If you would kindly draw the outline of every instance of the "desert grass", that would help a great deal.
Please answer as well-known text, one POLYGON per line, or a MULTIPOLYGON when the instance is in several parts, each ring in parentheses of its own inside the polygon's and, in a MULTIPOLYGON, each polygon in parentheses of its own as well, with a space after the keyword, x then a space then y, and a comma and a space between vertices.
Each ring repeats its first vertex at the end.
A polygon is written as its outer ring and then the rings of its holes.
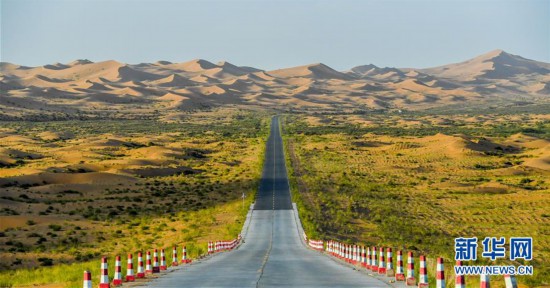
POLYGON ((2 122, 1 160, 4 166, 0 171, 0 184, 3 190, 0 200, 1 221, 0 234, 2 265, 0 282, 16 286, 57 283, 62 286, 80 285, 83 268, 89 268, 93 272, 99 268, 99 257, 121 255, 124 260, 127 253, 133 253, 136 262, 138 250, 166 248, 167 255, 171 255, 172 246, 177 245, 180 254, 182 244, 187 246, 189 256, 194 257, 205 253, 207 241, 234 239, 239 234, 249 205, 253 200, 260 179, 266 134, 269 123, 269 115, 255 112, 241 111, 236 113, 204 114, 194 120, 191 116, 186 122, 170 123, 151 121, 70 121, 33 123, 19 122, 2 122), (244 206, 240 198, 244 192, 246 196, 244 206))
MULTIPOLYGON (((535 266, 535 277, 518 277, 521 284, 532 287, 549 284, 550 239, 548 235, 550 198, 548 158, 550 143, 548 139, 549 122, 536 116, 525 116, 534 122, 523 121, 524 117, 493 115, 493 123, 500 123, 500 118, 508 118, 506 123, 483 126, 476 130, 471 125, 457 126, 424 123, 422 127, 408 127, 398 121, 391 127, 379 122, 383 118, 363 116, 359 119, 372 122, 364 127, 345 122, 349 115, 316 116, 315 123, 311 116, 304 117, 293 115, 285 118, 285 145, 294 199, 298 204, 306 232, 313 238, 332 239, 353 243, 391 247, 428 255, 429 273, 434 276, 436 256, 446 258, 447 282, 453 281, 454 237, 476 237, 481 240, 487 236, 532 236, 534 240, 534 260, 526 263, 535 266)), ((504 260, 493 262, 479 260, 474 264, 523 264, 504 260)), ((479 283, 477 277, 468 278, 471 288, 479 283)), ((495 286, 504 283, 495 277, 495 286)), ((409 120, 423 121, 418 117, 409 120)))

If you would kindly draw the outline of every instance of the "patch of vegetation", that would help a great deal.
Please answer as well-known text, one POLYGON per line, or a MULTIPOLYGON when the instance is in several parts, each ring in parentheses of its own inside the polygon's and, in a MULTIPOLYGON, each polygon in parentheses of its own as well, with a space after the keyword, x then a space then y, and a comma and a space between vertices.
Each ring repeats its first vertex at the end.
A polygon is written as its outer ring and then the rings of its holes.
POLYGON ((446 259, 454 259, 454 238, 467 235, 482 238, 497 235, 507 237, 519 235, 536 237, 540 246, 532 263, 536 271, 535 277, 519 277, 519 282, 531 285, 546 283, 550 276, 549 263, 550 239, 544 226, 546 211, 550 203, 546 172, 523 165, 523 159, 531 157, 532 148, 524 148, 523 143, 529 143, 523 135, 536 135, 540 139, 550 138, 549 122, 542 121, 529 130, 525 120, 500 122, 491 118, 496 124, 478 127, 474 124, 454 125, 429 124, 425 115, 406 115, 412 119, 386 116, 384 121, 380 115, 365 115, 363 119, 371 121, 368 125, 349 123, 349 115, 315 115, 322 124, 312 124, 310 117, 291 115, 284 118, 284 139, 293 200, 297 203, 304 228, 311 238, 330 239, 373 246, 384 246, 411 251, 433 258, 441 255, 446 259), (423 122, 409 128, 398 120, 423 122))
MULTIPOLYGON (((223 117, 223 123, 211 118, 193 118, 187 123, 165 123, 147 120, 123 121, 69 121, 30 123, 0 122, 0 127, 8 125, 23 137, 31 137, 45 131, 66 131, 75 135, 71 141, 56 141, 54 149, 47 140, 33 148, 44 157, 33 161, 34 169, 42 169, 51 173, 67 173, 62 177, 88 177, 87 173, 96 172, 98 167, 109 167, 108 153, 118 161, 143 162, 142 170, 170 167, 190 167, 183 172, 164 175, 153 174, 120 183, 103 182, 94 184, 102 185, 99 192, 89 188, 83 189, 79 185, 45 192, 48 188, 26 190, 22 195, 19 178, 5 187, 11 192, 5 197, 11 197, 20 203, 29 202, 14 208, 10 207, 4 212, 23 215, 51 215, 26 226, 2 232, 5 236, 0 239, 0 258, 9 257, 5 265, 0 265, 0 278, 16 285, 38 285, 52 282, 50 275, 57 275, 55 282, 70 286, 82 285, 82 261, 91 261, 94 270, 100 255, 114 256, 157 248, 186 245, 189 257, 196 257, 206 252, 206 242, 221 239, 232 239, 239 233, 250 204, 253 200, 260 176, 269 121, 267 114, 242 112, 236 117, 223 117), (83 153, 82 157, 68 161, 56 154, 58 150, 83 153), (99 139, 106 142, 108 147, 92 146, 88 144, 99 139), (243 191, 248 195, 243 209, 240 197, 243 191), (43 258, 52 259, 51 268, 48 260, 37 262, 37 252, 43 258), (22 276, 12 282, 14 273, 22 276), (40 199, 35 203, 29 203, 30 199, 40 199), (21 260, 13 262, 14 254, 21 260), (151 151, 161 156, 150 156, 151 151), (21 267, 34 267, 28 271, 21 267), (135 143, 127 146, 119 143, 135 143), (11 245, 2 245, 11 240, 11 245), (89 151, 92 156, 83 155, 89 151)), ((51 184, 44 181, 36 181, 36 187, 51 184)), ((18 171, 6 171, 12 175, 18 171)))

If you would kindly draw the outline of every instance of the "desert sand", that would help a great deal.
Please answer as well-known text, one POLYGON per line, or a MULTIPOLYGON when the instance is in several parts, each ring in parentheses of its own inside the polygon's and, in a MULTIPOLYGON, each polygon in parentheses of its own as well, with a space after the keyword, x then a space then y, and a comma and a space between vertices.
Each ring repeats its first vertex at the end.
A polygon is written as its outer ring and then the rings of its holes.
POLYGON ((283 110, 324 111, 347 109, 351 111, 380 109, 420 110, 444 106, 480 106, 534 103, 548 103, 550 94, 550 64, 531 60, 499 50, 495 50, 464 62, 426 69, 379 67, 372 64, 354 67, 347 71, 337 71, 324 64, 319 63, 268 71, 250 67, 240 67, 227 62, 212 63, 201 59, 180 63, 161 61, 153 63, 127 64, 111 60, 96 63, 86 60, 76 60, 66 64, 57 63, 38 67, 27 67, 5 62, 0 64, 0 114, 4 120, 20 119, 111 118, 149 118, 176 114, 181 111, 228 105, 266 106, 283 110))

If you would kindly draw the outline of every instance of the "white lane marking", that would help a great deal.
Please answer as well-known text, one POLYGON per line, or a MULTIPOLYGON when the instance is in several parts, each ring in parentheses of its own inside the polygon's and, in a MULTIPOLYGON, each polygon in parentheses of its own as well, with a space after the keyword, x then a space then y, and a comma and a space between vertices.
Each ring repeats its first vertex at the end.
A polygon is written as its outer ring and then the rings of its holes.
MULTIPOLYGON (((272 189, 273 201, 273 205, 272 209, 275 210, 275 188, 276 170, 276 148, 275 150, 276 143, 275 139, 276 137, 277 136, 273 135, 272 140, 273 138, 273 185, 272 189)), ((274 133, 272 134, 276 134, 274 131, 276 131, 274 128, 273 131, 274 133)), ((273 128, 273 125, 272 126, 273 128)))

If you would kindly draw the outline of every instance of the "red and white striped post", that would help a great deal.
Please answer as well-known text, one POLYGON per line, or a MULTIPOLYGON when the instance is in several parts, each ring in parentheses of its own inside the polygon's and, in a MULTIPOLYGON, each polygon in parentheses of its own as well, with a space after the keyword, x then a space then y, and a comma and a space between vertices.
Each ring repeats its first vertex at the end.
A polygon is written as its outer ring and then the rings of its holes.
POLYGON ((122 281, 121 264, 121 260, 120 256, 117 255, 115 258, 115 271, 114 275, 113 284, 114 286, 118 286, 122 285, 122 281))
POLYGON ((174 246, 173 249, 172 266, 178 266, 177 248, 178 247, 174 246))
POLYGON ((84 271, 83 276, 83 288, 92 288, 92 284, 91 273, 90 271, 84 271))
POLYGON ((406 285, 409 286, 415 286, 416 284, 415 274, 414 267, 414 261, 413 252, 408 252, 407 267, 407 272, 406 285))
MULTIPOLYGON (((145 276, 144 264, 143 260, 142 251, 138 252, 138 263, 137 274, 137 278, 144 278, 145 276)), ((150 259, 149 260, 150 262, 150 259)))
POLYGON ((487 274, 481 274, 480 277, 480 288, 490 288, 490 276, 487 274))
POLYGON ((357 247, 357 255, 358 253, 357 261, 359 265, 362 265, 363 261, 363 251, 361 246, 359 244, 357 247))
POLYGON ((364 267, 368 266, 367 265, 366 251, 365 246, 362 246, 362 261, 361 265, 364 267))
POLYGON ((367 260, 366 269, 371 269, 371 253, 370 248, 371 247, 367 246, 367 260))
POLYGON ((161 255, 160 270, 167 270, 167 267, 165 253, 165 249, 161 249, 161 255))
POLYGON ((213 244, 210 240, 210 242, 208 242, 208 254, 212 254, 213 252, 213 244))
POLYGON ((372 256, 371 271, 376 272, 378 272, 377 255, 376 251, 376 247, 374 245, 372 248, 372 256))
POLYGON ((387 248, 387 259, 386 272, 386 276, 390 277, 394 277, 395 275, 395 271, 393 268, 393 261, 392 248, 387 248))
MULTIPOLYGON (((444 263, 443 258, 439 257, 437 258, 436 277, 436 288, 445 288, 446 286, 445 282, 444 267, 444 263)), ((426 274, 426 279, 427 277, 427 272, 426 274)))
POLYGON ((397 263, 395 276, 395 280, 398 281, 403 281, 405 280, 404 269, 402 252, 403 251, 399 250, 397 252, 397 263))
POLYGON ((426 267, 426 256, 422 255, 420 255, 420 273, 418 276, 418 287, 428 287, 428 271, 426 267))
POLYGON ((518 288, 517 281, 514 275, 510 275, 506 274, 505 276, 504 274, 505 286, 507 288, 518 288))
POLYGON ((378 274, 386 274, 386 268, 384 248, 382 247, 380 247, 379 250, 379 261, 378 274))
POLYGON ((347 261, 347 248, 346 244, 343 244, 342 242, 342 259, 345 261, 347 261))
POLYGON ((135 277, 133 267, 133 256, 130 252, 128 255, 127 264, 127 269, 126 276, 125 278, 127 282, 131 282, 135 281, 135 277))
POLYGON ((349 264, 349 257, 350 259, 349 254, 350 254, 349 251, 349 245, 345 244, 344 247, 345 256, 344 257, 347 263, 348 262, 349 264))
POLYGON ((154 249, 153 260, 153 268, 152 273, 158 273, 160 272, 159 261, 158 250, 156 249, 154 249))
MULTIPOLYGON (((464 275, 460 275, 456 274, 455 277, 455 288, 466 288, 465 281, 465 277, 464 275)), ((457 267, 462 266, 462 261, 459 260, 455 262, 457 267)))
POLYGON ((110 285, 108 273, 108 268, 107 259, 106 257, 102 257, 101 268, 101 272, 100 279, 99 288, 110 288, 110 285))
POLYGON ((183 246, 182 251, 182 258, 181 263, 185 263, 183 264, 190 263, 191 261, 191 260, 187 258, 187 251, 186 246, 183 246))
POLYGON ((152 264, 151 259, 151 253, 152 252, 148 251, 146 253, 146 274, 152 274, 153 272, 152 264))

